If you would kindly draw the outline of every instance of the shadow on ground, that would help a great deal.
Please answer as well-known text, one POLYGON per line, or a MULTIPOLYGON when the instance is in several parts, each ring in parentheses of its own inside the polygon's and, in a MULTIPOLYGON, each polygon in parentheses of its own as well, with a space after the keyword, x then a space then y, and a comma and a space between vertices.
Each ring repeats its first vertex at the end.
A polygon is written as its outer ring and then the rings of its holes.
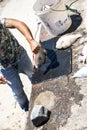
POLYGON ((72 21, 72 23, 70 27, 67 31, 62 34, 63 35, 67 33, 70 33, 76 31, 77 28, 81 25, 82 21, 82 17, 79 15, 75 14, 70 16, 72 21))
MULTIPOLYGON (((57 39, 58 41, 59 35, 58 37, 52 38, 43 42, 42 43, 42 47, 46 49, 47 51, 47 58, 46 62, 42 67, 37 70, 35 74, 33 74, 32 81, 33 84, 35 84, 39 83, 43 81, 47 81, 47 80, 55 78, 60 76, 67 75, 71 72, 72 68, 72 52, 71 48, 59 50, 58 51, 55 47, 57 39)), ((69 33, 75 31, 80 25, 82 21, 82 19, 80 15, 71 15, 72 23, 71 27, 64 33, 62 35, 66 33, 69 33)))

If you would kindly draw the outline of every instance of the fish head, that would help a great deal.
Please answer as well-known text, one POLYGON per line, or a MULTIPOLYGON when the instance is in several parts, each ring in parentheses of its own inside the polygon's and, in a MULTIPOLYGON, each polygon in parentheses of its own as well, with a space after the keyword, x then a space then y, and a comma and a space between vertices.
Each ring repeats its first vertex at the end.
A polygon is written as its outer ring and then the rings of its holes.
POLYGON ((37 68, 41 67, 41 65, 45 64, 46 58, 47 53, 45 49, 41 48, 37 54, 33 54, 33 61, 35 68, 39 69, 37 68))

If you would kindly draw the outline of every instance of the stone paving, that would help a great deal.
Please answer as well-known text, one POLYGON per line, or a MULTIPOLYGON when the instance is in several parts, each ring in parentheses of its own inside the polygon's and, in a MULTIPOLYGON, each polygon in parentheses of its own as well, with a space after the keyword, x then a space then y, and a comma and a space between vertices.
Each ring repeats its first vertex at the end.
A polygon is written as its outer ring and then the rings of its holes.
MULTIPOLYGON (((23 80, 25 86, 25 90, 27 93, 30 100, 30 113, 31 113, 33 106, 39 104, 44 106, 50 110, 51 112, 50 120, 43 126, 39 127, 38 128, 33 126, 32 122, 29 119, 29 124, 24 127, 23 123, 22 122, 23 113, 16 102, 15 101, 12 95, 11 90, 7 87, 9 86, 0 85, 0 130, 87 130, 87 108, 86 110, 87 104, 87 89, 86 85, 87 81, 87 78, 80 78, 72 79, 72 75, 80 68, 83 67, 78 62, 78 55, 85 43, 83 43, 86 38, 86 33, 84 37, 83 35, 83 39, 81 43, 81 39, 78 39, 72 46, 72 71, 70 74, 58 77, 48 81, 33 85, 32 89, 32 93, 31 93, 31 89, 31 85, 27 78, 23 75, 20 76, 23 80), (30 87, 28 87, 26 86, 30 86, 30 87), (30 93, 31 97, 30 99, 30 93)), ((24 20, 25 20, 27 24, 30 18, 31 19, 29 24, 32 31, 34 33, 35 28, 35 24, 33 23, 34 17, 32 19, 31 13, 28 11, 31 10, 32 12, 32 5, 30 8, 28 4, 33 5, 35 1, 26 1, 26 5, 24 1, 20 0, 19 1, 13 0, 14 1, 9 1, 3 8, 1 15, 7 17, 13 17, 13 13, 15 9, 14 17, 17 18, 24 20), (24 4, 26 7, 26 15, 24 11, 24 6, 21 6, 20 12, 19 10, 20 4, 24 4), (29 18, 27 20, 26 16, 27 17, 29 18), (15 5, 14 7, 12 6, 15 5)), ((86 20, 87 22, 87 9, 86 4, 87 6, 87 1, 85 0, 80 0, 78 1, 72 5, 72 8, 78 9, 78 11, 80 11, 82 19, 81 23, 79 23, 78 28, 77 28, 72 31, 77 31, 81 32, 87 29, 86 20)), ((26 42, 26 47, 24 43, 23 45, 26 49, 27 47, 27 43, 24 39, 19 33, 14 31, 14 35, 17 37, 20 42, 26 42)), ((74 0, 64 0, 65 3, 70 3, 74 0)), ((71 14, 69 15, 71 15, 75 14, 73 12, 67 11, 71 14)), ((78 16, 78 21, 80 20, 78 16)))

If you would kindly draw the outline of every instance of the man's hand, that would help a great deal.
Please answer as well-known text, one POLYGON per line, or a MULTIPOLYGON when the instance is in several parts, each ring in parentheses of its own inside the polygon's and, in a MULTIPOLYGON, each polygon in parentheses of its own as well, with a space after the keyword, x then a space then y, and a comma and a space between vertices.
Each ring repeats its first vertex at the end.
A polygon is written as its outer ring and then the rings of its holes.
POLYGON ((41 47, 41 45, 34 40, 31 40, 30 45, 32 52, 36 54, 38 53, 41 47))
POLYGON ((0 77, 0 84, 4 84, 8 82, 7 81, 5 77, 1 76, 0 77))

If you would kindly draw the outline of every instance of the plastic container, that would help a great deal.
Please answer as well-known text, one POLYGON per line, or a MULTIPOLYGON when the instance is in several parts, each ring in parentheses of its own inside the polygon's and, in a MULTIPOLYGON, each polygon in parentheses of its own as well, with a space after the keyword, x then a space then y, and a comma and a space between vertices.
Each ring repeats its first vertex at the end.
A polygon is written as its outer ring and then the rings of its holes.
POLYGON ((37 0, 34 5, 33 8, 33 9, 35 13, 41 21, 43 25, 50 34, 51 32, 51 34, 56 36, 63 33, 64 32, 70 27, 72 22, 70 16, 68 15, 68 11, 66 10, 65 5, 63 1, 64 0, 37 0))

